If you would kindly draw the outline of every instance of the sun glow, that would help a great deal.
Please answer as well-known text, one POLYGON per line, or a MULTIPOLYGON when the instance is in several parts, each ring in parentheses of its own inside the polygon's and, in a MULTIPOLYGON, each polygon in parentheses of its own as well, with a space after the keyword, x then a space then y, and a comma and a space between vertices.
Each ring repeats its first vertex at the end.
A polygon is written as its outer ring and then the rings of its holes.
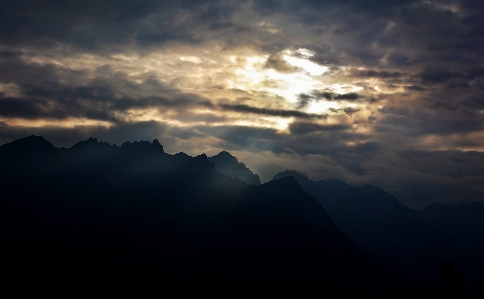
POLYGON ((317 76, 322 75, 326 72, 327 72, 329 68, 325 66, 322 66, 313 62, 309 60, 295 57, 288 55, 283 55, 283 58, 290 64, 301 69, 306 72, 313 76, 317 76))
POLYGON ((275 128, 276 129, 281 132, 286 131, 287 131, 288 127, 291 122, 293 122, 293 118, 289 118, 271 117, 267 117, 263 118, 260 118, 270 123, 271 127, 275 128))
POLYGON ((290 73, 281 73, 276 70, 264 67, 268 55, 250 57, 246 58, 246 65, 242 68, 237 69, 235 73, 237 77, 237 83, 230 84, 234 87, 243 90, 256 90, 269 92, 285 98, 290 103, 297 103, 299 94, 308 92, 315 89, 320 89, 326 87, 312 76, 324 74, 329 68, 320 66, 308 60, 287 55, 282 56, 286 62, 302 70, 290 73), (276 87, 267 86, 264 82, 271 82, 269 81, 277 82, 276 87))

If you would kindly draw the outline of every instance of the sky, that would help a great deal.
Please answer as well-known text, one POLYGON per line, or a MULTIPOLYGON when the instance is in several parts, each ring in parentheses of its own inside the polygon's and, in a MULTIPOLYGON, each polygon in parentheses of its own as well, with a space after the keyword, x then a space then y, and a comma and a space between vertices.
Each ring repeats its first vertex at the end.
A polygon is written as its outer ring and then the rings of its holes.
POLYGON ((383 0, 365 1, 268 0, 228 1, 209 0, 145 1, 141 0, 67 1, 0 0, 0 145, 31 135, 40 135, 59 147, 68 147, 91 136, 118 145, 124 142, 158 139, 168 153, 185 152, 194 156, 205 152, 209 157, 225 149, 243 162, 265 182, 279 171, 295 169, 314 179, 336 178, 354 185, 372 184, 392 193, 405 205, 418 210, 431 203, 452 204, 484 200, 484 1, 383 0))

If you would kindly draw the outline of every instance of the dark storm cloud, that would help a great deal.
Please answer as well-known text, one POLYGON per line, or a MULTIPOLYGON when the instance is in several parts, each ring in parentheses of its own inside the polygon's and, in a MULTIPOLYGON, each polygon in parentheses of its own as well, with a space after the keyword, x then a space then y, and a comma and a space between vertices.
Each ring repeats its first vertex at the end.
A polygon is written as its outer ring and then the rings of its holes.
MULTIPOLYGON (((151 11, 159 7, 162 2, 150 1, 67 1, 63 2, 53 1, 37 1, 22 0, 18 1, 9 1, 2 4, 2 9, 0 13, 0 25, 2 29, 0 34, 0 38, 3 42, 16 43, 28 43, 33 40, 46 39, 68 40, 70 34, 74 34, 77 29, 78 38, 87 32, 81 32, 92 28, 103 28, 118 25, 120 29, 140 18, 146 15, 151 11)), ((113 39, 120 38, 117 31, 112 30, 113 39)))
POLYGON ((348 101, 352 102, 358 99, 362 99, 361 98, 360 94, 354 93, 338 94, 333 92, 313 90, 310 94, 305 94, 303 93, 298 95, 298 108, 303 108, 308 105, 311 100, 317 102, 322 100, 331 101, 348 101))
POLYGON ((82 107, 82 104, 69 102, 68 104, 64 103, 50 101, 37 99, 12 98, 6 97, 8 98, 0 98, 0 116, 12 118, 18 118, 38 120, 39 119, 47 119, 64 120, 70 117, 84 117, 88 119, 99 120, 104 120, 114 122, 120 121, 113 115, 113 111, 111 111, 89 107, 82 107))
POLYGON ((338 94, 332 92, 318 91, 316 90, 311 92, 310 96, 315 99, 317 100, 321 100, 323 99, 331 101, 342 101, 340 100, 354 101, 362 97, 356 93, 352 93, 338 94))
POLYGON ((220 104, 219 107, 223 110, 245 113, 250 113, 270 116, 289 117, 293 117, 305 119, 324 119, 328 116, 324 114, 314 114, 306 113, 295 110, 290 110, 274 109, 254 107, 252 106, 240 104, 239 105, 225 104, 220 104))
POLYGON ((470 84, 476 79, 484 77, 484 68, 474 68, 470 70, 453 71, 449 71, 444 69, 427 69, 417 75, 416 79, 420 81, 422 85, 426 86, 437 85, 443 85, 447 88, 453 89, 457 87, 470 87, 470 84))
POLYGON ((133 108, 176 108, 199 107, 213 107, 213 104, 207 100, 202 99, 194 95, 186 94, 179 94, 170 99, 162 97, 152 96, 148 97, 132 98, 125 97, 120 99, 113 100, 111 104, 112 108, 120 111, 124 111, 133 108))
POLYGON ((119 72, 113 73, 109 67, 105 67, 95 74, 101 73, 105 77, 97 76, 91 79, 88 71, 70 69, 51 64, 43 65, 22 61, 15 56, 13 60, 0 60, 0 83, 14 83, 22 95, 17 98, 0 94, 0 116, 33 119, 40 119, 44 118, 62 120, 72 117, 84 117, 89 119, 116 122, 124 121, 114 114, 118 112, 123 113, 130 109, 140 108, 176 109, 180 112, 191 107, 214 107, 211 102, 192 94, 184 94, 152 78, 148 78, 141 83, 135 83, 131 81, 123 74, 119 72), (147 87, 156 90, 165 96, 146 95, 148 96, 130 95, 136 92, 143 92, 147 87))
POLYGON ((337 100, 335 101, 342 100, 353 101, 361 97, 356 93, 348 93, 346 94, 339 94, 334 97, 333 100, 337 100))
POLYGON ((20 57, 21 55, 21 53, 17 51, 0 51, 0 59, 11 59, 16 57, 20 57))
POLYGON ((36 63, 29 63, 21 59, 20 55, 14 55, 11 57, 0 57, 0 83, 14 83, 19 86, 28 86, 41 85, 46 86, 43 88, 48 88, 48 86, 53 84, 57 86, 61 79, 68 79, 72 81, 79 81, 87 75, 87 72, 83 70, 74 70, 57 66, 53 64, 47 64, 43 65, 36 63))
POLYGON ((232 150, 248 149, 252 151, 259 151, 268 150, 276 152, 281 152, 282 150, 280 142, 281 137, 277 135, 277 131, 273 129, 263 128, 256 128, 240 126, 219 126, 215 127, 209 126, 206 126, 197 128, 202 132, 218 138, 224 141, 223 147, 232 150))
POLYGON ((443 135, 443 136, 457 133, 461 134, 463 133, 478 132, 484 129, 484 116, 480 113, 448 110, 439 112, 426 110, 417 110, 390 108, 386 108, 381 110, 385 115, 376 121, 375 130, 378 132, 393 132, 404 135, 411 136, 425 135, 430 134, 443 135))
POLYGON ((313 97, 307 94, 299 94, 298 97, 298 105, 297 107, 298 109, 306 107, 313 98, 313 97))
POLYGON ((271 54, 267 59, 265 65, 265 67, 274 69, 281 73, 292 73, 298 71, 298 69, 290 64, 280 55, 276 54, 271 54))
POLYGON ((291 134, 300 135, 314 132, 323 131, 337 131, 346 130, 350 128, 350 126, 346 124, 340 124, 324 125, 312 123, 294 122, 289 125, 289 130, 291 134))
POLYGON ((366 77, 379 78, 385 79, 394 78, 398 78, 402 76, 403 74, 399 72, 382 71, 374 70, 366 70, 360 71, 362 70, 358 71, 354 71, 352 75, 357 77, 368 78, 366 77))
POLYGON ((170 41, 199 42, 202 38, 199 31, 193 29, 202 27, 209 30, 223 29, 230 25, 229 16, 245 1, 183 0, 174 1, 170 0, 148 1, 115 0, 97 1, 92 0, 80 1, 42 1, 21 0, 4 2, 0 11, 0 43, 7 43, 11 45, 20 45, 35 44, 41 46, 53 46, 58 41, 79 47, 85 50, 105 50, 109 47, 116 52, 123 51, 118 46, 134 42, 142 47, 159 45, 170 41))
POLYGON ((412 85, 408 86, 405 86, 405 89, 413 91, 423 91, 427 90, 423 87, 419 85, 412 85))
POLYGON ((137 44, 141 46, 155 46, 166 42, 173 41, 178 41, 195 43, 199 41, 189 34, 174 34, 170 32, 163 32, 165 33, 155 34, 137 35, 136 40, 137 44))
POLYGON ((0 116, 7 117, 17 117, 29 119, 51 118, 60 119, 64 119, 69 116, 66 112, 61 109, 49 109, 49 103, 45 101, 37 100, 28 100, 22 99, 5 97, 0 99, 0 116))
MULTIPOLYGON (((68 99, 49 91, 48 95, 49 99, 27 98, 14 98, 8 97, 0 98, 0 116, 7 117, 15 117, 29 119, 53 119, 62 120, 71 117, 84 117, 88 119, 108 121, 117 123, 124 120, 115 116, 115 112, 125 112, 130 109, 139 108, 176 109, 180 113, 182 108, 197 107, 213 107, 212 103, 205 100, 197 101, 195 96, 179 94, 172 99, 154 96, 150 97, 132 98, 124 97, 120 98, 104 96, 98 97, 83 97, 93 91, 88 88, 82 88, 80 93, 62 91, 62 95, 69 94, 68 99)), ((36 94, 45 96, 47 95, 41 92, 36 94)))
POLYGON ((373 68, 377 66, 408 68, 423 62, 433 64, 437 62, 447 63, 456 61, 469 63, 482 61, 479 54, 484 45, 483 33, 484 23, 481 17, 484 11, 483 5, 477 1, 365 1, 336 2, 330 1, 299 1, 295 4, 290 1, 283 5, 276 5, 267 13, 294 11, 293 16, 313 30, 314 36, 313 42, 318 42, 317 46, 310 42, 301 44, 317 53, 313 60, 321 62, 327 61, 339 65, 354 62, 373 68), (327 39, 331 35, 331 42, 327 39))
POLYGON ((15 1, 2 1, 0 12, 0 44, 7 44, 19 46, 32 45, 42 48, 48 48, 54 46, 59 42, 73 46, 76 51, 123 52, 126 46, 138 44, 140 51, 147 51, 146 47, 155 47, 170 41, 193 43, 197 43, 204 39, 200 28, 207 30, 213 30, 225 22, 230 15, 242 2, 238 1, 215 1, 211 0, 185 1, 162 0, 148 1, 113 0, 101 1, 38 1, 21 0, 15 1))
POLYGON ((194 95, 182 94, 176 91, 168 92, 167 97, 155 96, 144 96, 132 97, 124 95, 119 95, 118 89, 122 86, 128 86, 133 91, 142 87, 125 80, 119 79, 112 82, 101 80, 95 78, 81 85, 74 85, 79 78, 83 78, 84 72, 72 72, 52 66, 19 65, 25 72, 21 75, 17 75, 18 72, 13 71, 0 76, 0 81, 8 82, 13 79, 20 89, 24 96, 20 98, 5 97, 0 99, 0 116, 22 117, 33 119, 46 117, 57 119, 64 119, 70 116, 75 117, 86 117, 98 120, 118 121, 113 115, 116 112, 123 112, 129 109, 157 107, 173 108, 195 106, 211 107, 211 103, 194 95), (59 83, 62 79, 72 81, 71 85, 59 83))
MULTIPOLYGON (((484 23, 480 17, 484 7, 475 1, 460 1, 455 3, 460 9, 458 13, 453 13, 441 5, 454 3, 411 1, 324 1, 254 1, 253 10, 262 18, 282 14, 290 16, 302 24, 307 25, 315 40, 305 41, 296 36, 296 32, 288 31, 288 38, 274 39, 272 45, 259 41, 266 47, 277 49, 289 46, 292 39, 318 53, 314 60, 343 61, 342 55, 364 59, 369 63, 376 63, 386 55, 388 64, 407 65, 423 59, 428 61, 432 53, 439 53, 439 57, 450 59, 460 57, 459 52, 473 60, 483 45, 482 30, 484 23), (332 34, 334 43, 324 42, 325 34, 332 34), (375 40, 383 49, 371 47, 375 40), (389 20, 397 25, 387 30, 389 20), (386 54, 389 46, 393 50, 386 54)), ((230 35, 222 32, 228 28, 232 35, 243 31, 258 36, 250 27, 232 22, 231 17, 246 1, 71 1, 67 2, 19 0, 2 4, 0 19, 0 40, 6 43, 17 43, 26 44, 42 40, 58 40, 93 48, 105 45, 125 44, 130 40, 139 42, 140 46, 155 45, 169 41, 200 41, 207 37, 199 29, 218 31, 227 39, 230 35), (161 18, 153 18, 157 13, 161 18)), ((247 35, 243 39, 247 43, 247 35)))
POLYGON ((463 101, 466 106, 479 110, 484 109, 484 96, 480 95, 475 95, 477 96, 472 96, 466 97, 464 101, 463 101))
POLYGON ((330 111, 336 113, 339 111, 343 111, 346 114, 351 117, 353 114, 361 110, 360 108, 346 107, 344 108, 339 109, 333 108, 329 108, 330 111))

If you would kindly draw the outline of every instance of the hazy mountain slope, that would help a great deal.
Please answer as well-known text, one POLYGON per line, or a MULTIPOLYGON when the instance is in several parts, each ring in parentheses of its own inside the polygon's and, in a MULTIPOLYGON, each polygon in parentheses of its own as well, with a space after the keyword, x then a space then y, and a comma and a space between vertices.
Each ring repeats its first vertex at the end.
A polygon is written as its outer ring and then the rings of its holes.
POLYGON ((3 251, 2 269, 7 275, 6 286, 19 289, 25 286, 38 289, 52 289, 61 284, 70 288, 87 290, 99 287, 113 291, 123 289, 170 291, 184 292, 195 289, 200 292, 293 294, 308 296, 353 297, 362 294, 385 298, 405 295, 411 289, 409 281, 393 274, 367 256, 350 240, 340 232, 313 199, 303 194, 295 181, 271 183, 259 188, 219 174, 205 155, 191 157, 184 154, 168 155, 157 141, 126 143, 119 147, 89 139, 68 149, 56 148, 40 137, 28 137, 0 147, 0 245, 3 251), (274 191, 283 187, 285 196, 274 191))
POLYGON ((309 180, 307 176, 288 170, 274 175, 274 179, 290 176, 294 176, 303 189, 318 201, 341 230, 360 245, 364 251, 381 262, 386 266, 395 271, 406 274, 421 281, 434 280, 440 263, 452 256, 452 246, 456 239, 451 235, 422 220, 416 212, 402 205, 392 196, 379 188, 367 185, 357 188, 338 180, 331 179, 316 181, 309 180))

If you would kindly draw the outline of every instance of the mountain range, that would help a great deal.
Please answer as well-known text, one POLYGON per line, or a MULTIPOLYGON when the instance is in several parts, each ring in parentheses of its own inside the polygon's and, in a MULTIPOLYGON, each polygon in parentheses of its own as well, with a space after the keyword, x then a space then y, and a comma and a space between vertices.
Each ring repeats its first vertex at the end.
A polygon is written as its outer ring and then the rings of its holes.
POLYGON ((334 179, 313 181, 303 174, 289 170, 276 174, 272 181, 262 184, 258 176, 226 151, 210 158, 203 154, 195 157, 180 153, 173 155, 166 153, 158 141, 125 142, 120 147, 91 138, 68 148, 57 148, 42 137, 31 136, 0 146, 0 244, 4 252, 2 260, 7 286, 18 289, 27 284, 42 289, 51 289, 61 284, 75 288, 92 289, 143 290, 158 289, 185 292, 194 288, 200 291, 227 295, 245 293, 286 294, 340 298, 370 295, 376 298, 412 297, 423 290, 419 283, 435 279, 442 261, 451 260, 468 275, 466 282, 478 290, 482 278, 483 252, 483 202, 447 206, 434 204, 420 211, 410 210, 389 193, 370 185, 355 187, 334 179))

